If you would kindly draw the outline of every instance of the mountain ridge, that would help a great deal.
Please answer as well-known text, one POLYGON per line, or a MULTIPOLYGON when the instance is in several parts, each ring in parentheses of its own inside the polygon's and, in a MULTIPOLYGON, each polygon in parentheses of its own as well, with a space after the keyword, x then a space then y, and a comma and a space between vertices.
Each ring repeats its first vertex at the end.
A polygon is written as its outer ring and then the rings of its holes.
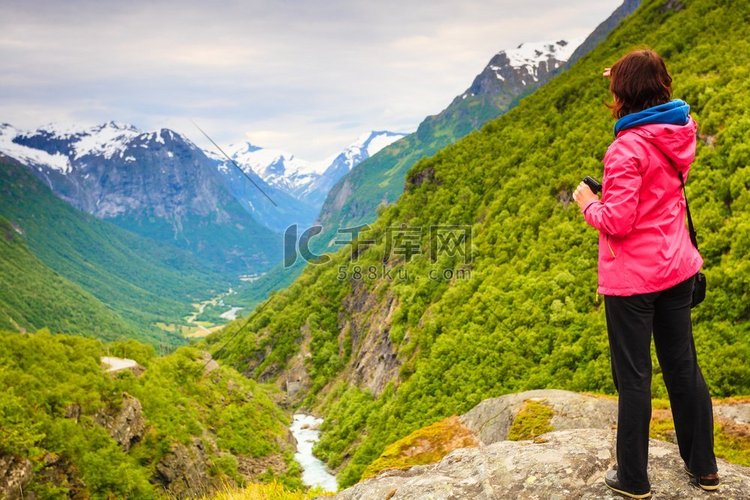
MULTIPOLYGON (((338 152, 320 161, 308 161, 282 150, 262 148, 247 141, 230 145, 226 149, 227 153, 246 173, 251 171, 260 177, 268 184, 282 190, 317 209, 321 206, 330 187, 355 166, 395 140, 406 135, 386 130, 374 130, 363 134, 356 140, 338 152)), ((229 171, 231 167, 223 156, 211 153, 221 164, 219 168, 223 171, 229 171)))
POLYGON ((22 132, 5 125, 0 131, 0 150, 11 156, 15 155, 28 165, 32 173, 51 187, 57 196, 79 209, 147 237, 193 253, 219 272, 237 274, 268 269, 280 244, 276 233, 258 222, 227 188, 213 161, 185 136, 167 129, 144 133, 130 125, 110 122, 92 127, 66 126, 45 126, 34 131, 22 132), (50 157, 55 159, 53 164, 43 163, 50 157), (31 151, 42 151, 36 157, 31 151))

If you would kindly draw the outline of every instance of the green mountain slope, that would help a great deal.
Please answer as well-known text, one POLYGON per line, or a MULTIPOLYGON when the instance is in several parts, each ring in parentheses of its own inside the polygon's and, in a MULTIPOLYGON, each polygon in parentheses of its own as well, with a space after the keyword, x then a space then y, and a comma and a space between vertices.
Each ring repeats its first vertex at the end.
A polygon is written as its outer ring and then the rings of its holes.
MULTIPOLYGON (((585 224, 570 194, 584 175, 602 176, 601 160, 612 137, 613 120, 603 103, 610 100, 602 70, 636 45, 647 44, 663 54, 674 76, 674 96, 688 100, 700 128, 698 158, 687 186, 710 286, 707 301, 694 311, 696 345, 713 396, 750 393, 750 271, 750 115, 746 104, 750 98, 750 4, 715 0, 647 1, 593 52, 503 116, 418 164, 407 175, 407 188, 398 202, 382 211, 376 223, 353 255, 345 248, 324 265, 309 266, 290 288, 273 296, 246 324, 240 320, 207 341, 238 369, 263 380, 298 381, 302 389, 293 396, 319 408, 326 418, 317 452, 339 471, 340 484, 351 485, 387 445, 412 431, 450 415, 463 413, 482 399, 504 393, 542 387, 613 392, 602 301, 596 294, 597 233, 585 224), (460 255, 431 251, 429 227, 437 225, 464 225, 471 229, 472 258, 466 263, 460 255), (389 227, 417 228, 415 239, 390 239, 391 250, 405 250, 404 241, 416 241, 418 253, 410 257, 387 250, 389 227)), ((661 380, 654 378, 654 394, 665 394, 661 380)))
MULTIPOLYGON (((26 245, 45 265, 90 293, 150 337, 160 334, 166 336, 152 325, 157 322, 179 322, 191 309, 190 304, 200 298, 205 298, 228 285, 226 279, 207 270, 205 266, 185 252, 156 243, 77 210, 58 198, 28 172, 27 168, 11 160, 0 160, 0 213, 22 232, 26 245)), ((178 337, 164 337, 160 340, 170 344, 182 342, 178 337)))
POLYGON ((243 484, 245 480, 266 481, 275 478, 291 486, 300 487, 299 467, 292 459, 293 447, 287 439, 288 416, 273 403, 274 390, 244 378, 233 370, 208 364, 199 351, 185 347, 166 357, 155 357, 152 348, 130 341, 104 345, 97 341, 71 336, 44 333, 22 334, 0 331, 0 461, 23 470, 30 465, 23 484, 24 498, 33 493, 39 498, 175 498, 194 497, 231 484, 243 484), (99 357, 110 354, 133 358, 145 369, 139 376, 128 370, 112 374, 103 371, 99 357))
POLYGON ((74 333, 93 336, 104 339, 113 340, 120 336, 136 337, 140 334, 133 325, 129 324, 90 294, 45 266, 27 249, 21 237, 6 219, 0 217, 0 328, 9 330, 32 331, 46 326, 57 332, 74 333))

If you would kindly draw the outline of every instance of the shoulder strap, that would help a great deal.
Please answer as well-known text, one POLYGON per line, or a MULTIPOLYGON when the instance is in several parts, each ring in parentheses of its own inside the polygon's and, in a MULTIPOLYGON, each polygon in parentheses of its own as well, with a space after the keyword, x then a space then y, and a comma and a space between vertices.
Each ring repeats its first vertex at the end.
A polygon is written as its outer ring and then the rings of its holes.
POLYGON ((697 233, 694 227, 689 207, 686 191, 684 179, 683 175, 681 171, 677 170, 683 191, 685 199, 686 205, 686 209, 689 232, 691 241, 695 248, 698 249, 697 237, 697 233))

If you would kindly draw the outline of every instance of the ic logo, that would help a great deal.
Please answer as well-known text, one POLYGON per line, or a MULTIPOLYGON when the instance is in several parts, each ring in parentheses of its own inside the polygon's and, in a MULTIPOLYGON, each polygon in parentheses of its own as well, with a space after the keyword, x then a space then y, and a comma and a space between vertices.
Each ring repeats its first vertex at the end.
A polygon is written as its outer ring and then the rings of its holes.
POLYGON ((319 225, 315 225, 310 227, 304 231, 298 236, 298 224, 293 224, 286 229, 284 233, 283 255, 284 259, 284 268, 288 268, 294 265, 300 255, 304 261, 313 264, 324 264, 330 261, 330 257, 326 254, 320 255, 314 254, 309 247, 310 240, 315 236, 322 232, 323 228, 319 225))

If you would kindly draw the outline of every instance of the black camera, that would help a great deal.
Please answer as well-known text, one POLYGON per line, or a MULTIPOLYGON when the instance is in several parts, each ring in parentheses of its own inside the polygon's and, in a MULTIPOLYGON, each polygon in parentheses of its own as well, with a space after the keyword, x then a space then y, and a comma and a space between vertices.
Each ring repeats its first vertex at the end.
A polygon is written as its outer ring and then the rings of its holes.
POLYGON ((593 178, 589 176, 586 176, 583 180, 584 183, 587 184, 594 194, 599 194, 602 190, 602 185, 597 181, 593 178))

